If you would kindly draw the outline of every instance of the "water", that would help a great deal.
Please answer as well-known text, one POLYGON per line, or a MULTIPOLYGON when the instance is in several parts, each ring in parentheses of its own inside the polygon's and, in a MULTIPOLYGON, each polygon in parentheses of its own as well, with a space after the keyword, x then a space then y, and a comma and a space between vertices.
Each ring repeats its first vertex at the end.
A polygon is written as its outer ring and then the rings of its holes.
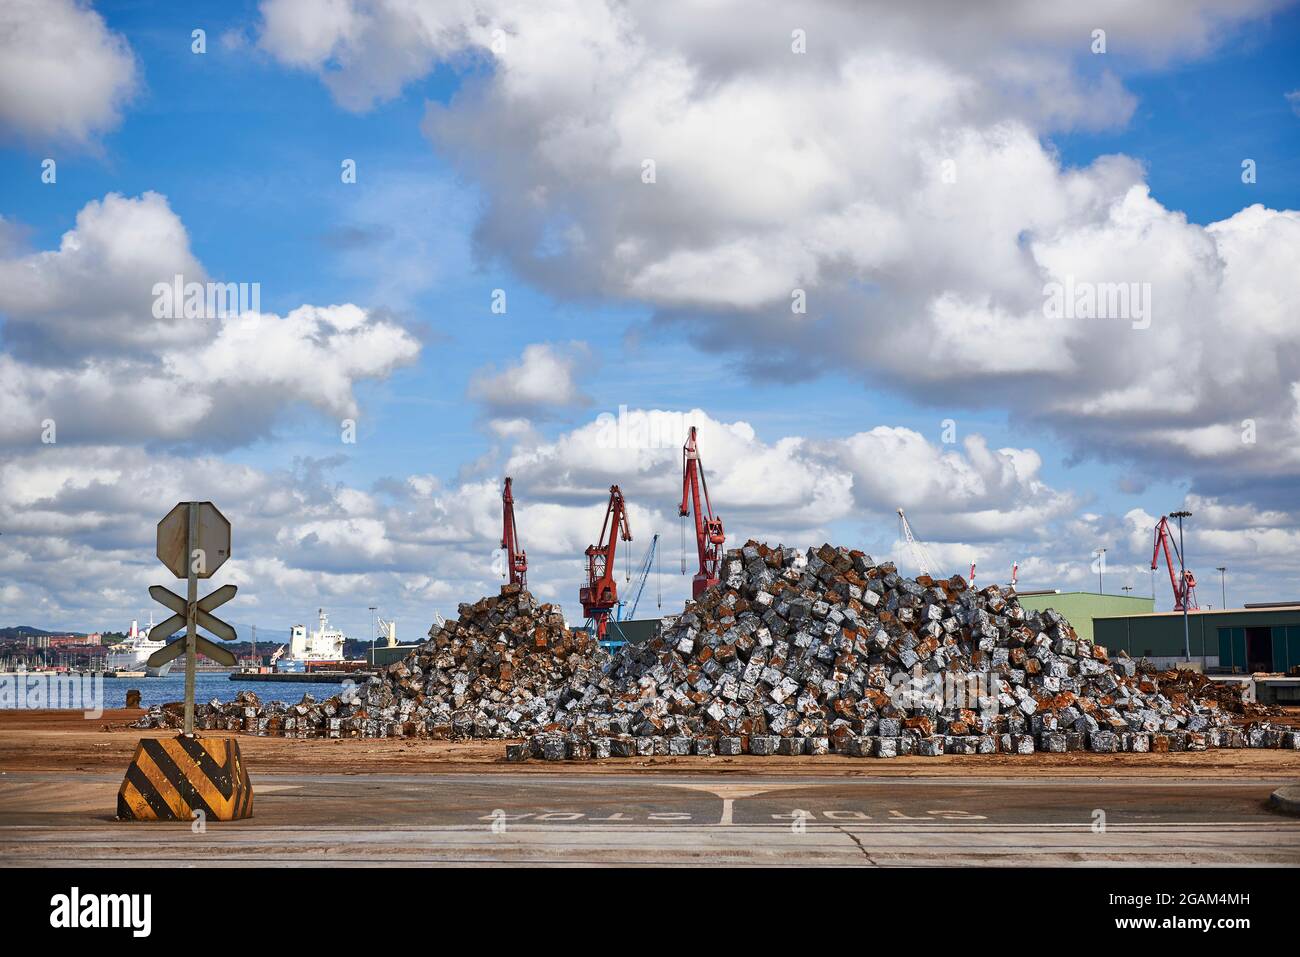
MULTIPOLYGON (((232 701, 237 693, 243 690, 253 691, 264 702, 275 700, 296 703, 307 693, 319 700, 338 694, 344 686, 335 682, 232 681, 226 672, 196 674, 195 699, 197 703, 208 703, 215 697, 223 702, 232 701)), ((145 707, 184 700, 184 672, 182 668, 166 676, 155 678, 103 678, 103 706, 109 709, 124 708, 127 689, 138 689, 141 693, 142 703, 145 707)), ((3 702, 0 695, 0 706, 14 707, 13 702, 3 702)))

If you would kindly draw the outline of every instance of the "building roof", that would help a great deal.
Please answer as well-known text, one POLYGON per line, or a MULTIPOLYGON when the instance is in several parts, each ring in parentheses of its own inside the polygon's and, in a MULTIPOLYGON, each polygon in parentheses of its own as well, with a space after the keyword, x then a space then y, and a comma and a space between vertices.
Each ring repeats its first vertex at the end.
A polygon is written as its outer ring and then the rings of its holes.
MULTIPOLYGON (((1207 608, 1189 609, 1186 615, 1193 617, 1200 615, 1214 615, 1257 614, 1261 612, 1278 612, 1293 611, 1300 612, 1300 603, 1294 604, 1271 604, 1263 606, 1257 605, 1226 609, 1207 608)), ((1183 617, 1183 611, 1165 611, 1128 615, 1096 616, 1107 618, 1142 618, 1183 617)))
POLYGON ((1092 598, 1099 598, 1144 601, 1153 601, 1152 597, 1148 595, 1134 595, 1118 593, 1102 592, 1080 590, 1070 591, 1062 591, 1058 589, 1033 589, 1031 590, 1017 590, 1015 593, 1018 598, 1050 596, 1084 596, 1092 598))

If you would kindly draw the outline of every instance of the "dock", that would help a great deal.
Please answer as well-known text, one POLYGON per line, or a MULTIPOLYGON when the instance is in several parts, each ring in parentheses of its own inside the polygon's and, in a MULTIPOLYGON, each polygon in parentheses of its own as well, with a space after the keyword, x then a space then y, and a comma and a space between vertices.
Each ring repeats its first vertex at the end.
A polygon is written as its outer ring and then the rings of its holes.
POLYGON ((371 677, 372 673, 365 671, 322 671, 304 672, 231 672, 229 678, 233 681, 294 682, 303 683, 340 683, 349 679, 361 682, 371 677))

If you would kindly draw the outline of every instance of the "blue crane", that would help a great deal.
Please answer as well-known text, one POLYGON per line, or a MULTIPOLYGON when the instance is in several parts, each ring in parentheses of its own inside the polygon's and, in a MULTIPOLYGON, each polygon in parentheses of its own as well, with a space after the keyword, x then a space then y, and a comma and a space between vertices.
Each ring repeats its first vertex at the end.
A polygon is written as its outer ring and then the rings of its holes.
MULTIPOLYGON (((639 565, 632 592, 632 599, 630 604, 626 601, 619 602, 616 608, 614 620, 610 622, 609 636, 601 641, 602 647, 611 651, 627 642, 619 623, 633 619, 656 557, 659 535, 655 533, 639 565)), ((589 619, 587 626, 589 630, 593 628, 593 624, 589 619)))
POLYGON ((630 620, 634 619, 640 598, 647 582, 650 571, 653 566, 659 535, 655 533, 639 565, 630 608, 625 617, 623 613, 627 603, 623 602, 619 604, 616 620, 630 620))

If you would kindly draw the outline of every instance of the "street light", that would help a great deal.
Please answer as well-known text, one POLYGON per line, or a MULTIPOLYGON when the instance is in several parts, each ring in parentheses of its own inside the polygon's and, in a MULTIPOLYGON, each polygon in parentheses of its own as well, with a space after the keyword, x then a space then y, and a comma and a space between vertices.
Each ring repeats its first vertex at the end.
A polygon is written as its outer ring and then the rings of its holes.
POLYGON ((1104 567, 1105 561, 1104 556, 1107 550, 1107 547, 1099 547, 1095 552, 1098 556, 1099 592, 1099 594, 1104 593, 1103 583, 1104 567))
POLYGON ((1215 569, 1221 573, 1221 595, 1222 601, 1221 608, 1225 609, 1227 608, 1226 597, 1226 566, 1219 566, 1215 569))
POLYGON ((1188 612, 1188 592, 1185 568, 1185 551, 1183 535, 1183 519, 1192 516, 1191 511, 1182 510, 1171 512, 1171 517, 1178 518, 1179 532, 1180 586, 1184 625, 1185 649, 1184 660, 1190 661, 1190 642, 1188 612))
POLYGON ((377 610, 377 606, 369 606, 368 609, 372 614, 372 635, 371 666, 373 669, 375 666, 375 644, 376 632, 375 613, 377 610))

